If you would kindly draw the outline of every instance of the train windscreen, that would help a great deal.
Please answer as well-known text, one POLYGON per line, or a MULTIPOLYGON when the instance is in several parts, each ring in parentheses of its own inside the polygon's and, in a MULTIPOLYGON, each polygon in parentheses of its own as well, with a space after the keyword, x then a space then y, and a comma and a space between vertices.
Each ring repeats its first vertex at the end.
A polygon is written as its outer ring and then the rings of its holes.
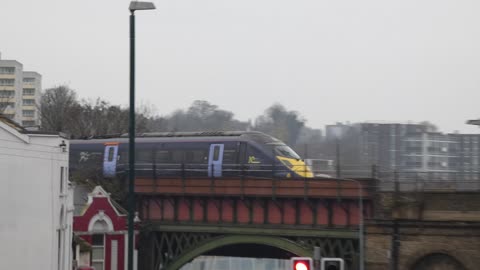
POLYGON ((295 151, 288 146, 284 144, 268 144, 266 145, 270 150, 271 151, 275 153, 275 155, 276 155, 284 157, 289 158, 300 160, 301 158, 295 151))

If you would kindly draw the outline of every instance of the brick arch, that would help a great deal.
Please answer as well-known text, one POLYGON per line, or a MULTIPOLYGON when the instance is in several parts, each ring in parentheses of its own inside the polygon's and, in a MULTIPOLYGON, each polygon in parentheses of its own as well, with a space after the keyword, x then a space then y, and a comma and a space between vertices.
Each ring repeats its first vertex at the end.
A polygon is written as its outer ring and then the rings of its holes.
POLYGON ((167 267, 168 270, 176 270, 181 268, 186 263, 208 251, 220 247, 235 244, 256 244, 270 246, 289 251, 298 256, 308 257, 312 257, 312 251, 290 240, 281 237, 259 236, 253 236, 235 235, 233 236, 225 236, 212 239, 197 246, 186 252, 177 258, 175 260, 172 264, 167 267))
POLYGON ((451 254, 451 252, 441 251, 430 252, 425 254, 419 255, 409 261, 407 269, 412 270, 428 270, 432 269, 453 270, 467 270, 463 263, 455 256, 451 254), (445 268, 437 268, 442 266, 445 268))

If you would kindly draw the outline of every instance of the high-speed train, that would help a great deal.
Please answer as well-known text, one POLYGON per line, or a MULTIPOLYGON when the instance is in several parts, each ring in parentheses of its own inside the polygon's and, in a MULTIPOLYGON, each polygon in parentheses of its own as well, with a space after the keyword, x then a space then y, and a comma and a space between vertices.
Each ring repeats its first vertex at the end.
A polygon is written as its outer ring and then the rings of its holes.
MULTIPOLYGON (((135 141, 135 170, 137 175, 147 175, 157 177, 169 176, 198 177, 247 176, 258 177, 301 178, 312 178, 313 174, 308 165, 291 148, 281 141, 273 137, 260 132, 246 131, 234 131, 230 132, 185 132, 153 133, 137 134, 135 141)), ((104 177, 112 177, 128 171, 128 134, 115 137, 111 136, 101 138, 70 140, 70 171, 80 170, 86 168, 102 170, 104 177)))

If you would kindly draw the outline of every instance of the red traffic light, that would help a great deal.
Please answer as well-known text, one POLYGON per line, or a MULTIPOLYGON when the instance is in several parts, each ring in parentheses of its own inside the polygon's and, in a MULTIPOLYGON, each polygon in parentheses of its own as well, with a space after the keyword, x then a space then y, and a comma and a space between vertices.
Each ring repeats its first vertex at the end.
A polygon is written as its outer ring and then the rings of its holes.
POLYGON ((296 261, 294 266, 294 270, 309 270, 309 269, 307 261, 296 261))
POLYGON ((291 257, 292 266, 292 270, 313 270, 312 265, 312 259, 307 257, 293 257, 292 259, 291 257))

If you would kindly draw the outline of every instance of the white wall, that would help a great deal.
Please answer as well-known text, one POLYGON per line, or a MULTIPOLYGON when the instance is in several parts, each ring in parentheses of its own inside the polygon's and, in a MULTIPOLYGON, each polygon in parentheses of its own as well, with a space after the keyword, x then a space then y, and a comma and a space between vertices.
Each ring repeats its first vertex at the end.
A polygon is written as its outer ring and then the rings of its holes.
POLYGON ((18 133, 0 121, 0 183, 2 187, 0 191, 0 269, 30 269, 34 270, 43 269, 71 269, 71 250, 73 203, 67 184, 65 195, 60 195, 60 168, 64 167, 64 174, 65 184, 68 183, 68 152, 63 152, 59 145, 63 139, 58 136, 22 134, 18 133), (62 264, 59 268, 58 240, 59 230, 63 239, 62 248, 62 264), (60 216, 64 216, 64 222, 60 222, 60 216), (65 214, 59 214, 62 208, 65 214))

